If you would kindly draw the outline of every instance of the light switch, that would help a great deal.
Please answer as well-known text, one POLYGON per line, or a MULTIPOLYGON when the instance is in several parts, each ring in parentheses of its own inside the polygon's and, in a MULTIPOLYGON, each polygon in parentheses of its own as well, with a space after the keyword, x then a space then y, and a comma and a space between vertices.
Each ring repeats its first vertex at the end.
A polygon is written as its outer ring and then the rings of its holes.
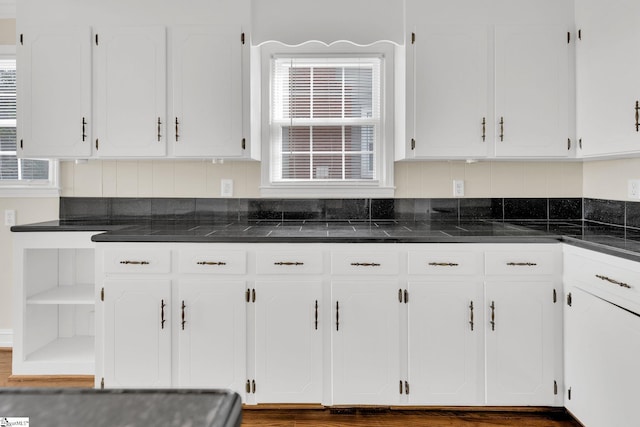
POLYGON ((221 179, 221 197, 232 197, 233 195, 233 180, 231 179, 221 179))
POLYGON ((16 211, 14 210, 5 210, 4 213, 4 219, 5 226, 12 226, 16 225, 16 211))

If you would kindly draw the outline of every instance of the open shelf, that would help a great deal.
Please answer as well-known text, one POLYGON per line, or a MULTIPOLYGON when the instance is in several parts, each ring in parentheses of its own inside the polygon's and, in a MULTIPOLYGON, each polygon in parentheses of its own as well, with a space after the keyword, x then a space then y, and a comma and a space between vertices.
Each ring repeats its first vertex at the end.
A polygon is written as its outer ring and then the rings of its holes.
POLYGON ((39 305, 62 304, 91 305, 95 303, 94 292, 94 285, 75 285, 73 286, 61 286, 41 292, 27 299, 26 304, 41 304, 39 305))
POLYGON ((95 359, 95 336, 77 336, 69 338, 59 338, 51 342, 37 350, 27 355, 26 361, 31 362, 47 362, 56 363, 60 362, 67 363, 93 363, 95 359))

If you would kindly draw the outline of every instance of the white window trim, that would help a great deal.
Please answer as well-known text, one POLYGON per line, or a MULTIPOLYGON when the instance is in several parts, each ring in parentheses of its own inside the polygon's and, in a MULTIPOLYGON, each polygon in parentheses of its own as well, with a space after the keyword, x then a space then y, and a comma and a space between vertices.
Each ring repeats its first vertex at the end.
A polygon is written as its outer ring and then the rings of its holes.
MULTIPOLYGON (((19 182, 5 180, 7 181, 0 180, 0 197, 10 197, 14 198, 31 197, 56 197, 60 195, 59 180, 59 164, 58 160, 42 159, 50 161, 49 174, 49 181, 45 183, 39 181, 37 182, 23 181, 19 182)), ((0 45, 0 59, 5 58, 16 58, 16 47, 13 45, 0 45)))
POLYGON ((262 156, 260 194, 264 197, 338 198, 359 197, 393 197, 395 190, 393 182, 394 149, 393 145, 394 133, 394 46, 389 43, 379 43, 369 46, 358 46, 345 42, 333 44, 329 46, 318 42, 311 42, 295 47, 287 46, 273 41, 254 48, 260 57, 259 66, 254 69, 254 82, 259 82, 261 88, 253 94, 259 94, 262 156), (327 181, 271 182, 271 165, 272 153, 270 116, 271 112, 271 60, 275 56, 300 55, 304 54, 329 57, 344 55, 354 57, 361 55, 379 55, 384 59, 381 71, 381 89, 383 100, 380 106, 383 117, 380 132, 381 137, 377 148, 377 178, 374 182, 362 181, 327 181))

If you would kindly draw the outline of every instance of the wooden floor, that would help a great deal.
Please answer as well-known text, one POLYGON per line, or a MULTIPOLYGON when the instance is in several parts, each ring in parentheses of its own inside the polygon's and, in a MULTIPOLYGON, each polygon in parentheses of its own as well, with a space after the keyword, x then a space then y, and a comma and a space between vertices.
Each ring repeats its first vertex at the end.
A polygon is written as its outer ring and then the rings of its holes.
MULTIPOLYGON (((321 426, 325 427, 350 426, 386 426, 473 427, 507 426, 528 427, 580 427, 579 423, 574 420, 562 409, 543 411, 536 409, 522 409, 511 411, 506 411, 499 409, 456 411, 448 409, 419 410, 387 409, 279 409, 273 406, 267 409, 259 408, 248 408, 243 411, 243 426, 321 426)), ((0 349, 0 387, 93 387, 93 380, 89 378, 80 378, 40 377, 27 379, 11 377, 11 350, 0 349)))

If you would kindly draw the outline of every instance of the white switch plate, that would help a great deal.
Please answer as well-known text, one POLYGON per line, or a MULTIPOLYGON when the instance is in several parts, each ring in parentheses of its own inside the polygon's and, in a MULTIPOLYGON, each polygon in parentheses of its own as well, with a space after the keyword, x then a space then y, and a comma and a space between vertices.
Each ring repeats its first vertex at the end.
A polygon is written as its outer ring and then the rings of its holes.
POLYGON ((5 226, 12 226, 16 225, 16 211, 14 210, 5 210, 4 213, 4 222, 5 226))
POLYGON ((464 197, 464 181, 462 180, 454 180, 453 183, 453 196, 456 197, 464 197))
POLYGON ((233 180, 231 179, 221 179, 221 197, 232 197, 233 195, 233 180))
POLYGON ((628 198, 631 199, 636 199, 640 200, 640 180, 634 179, 636 180, 629 180, 628 183, 628 198))

